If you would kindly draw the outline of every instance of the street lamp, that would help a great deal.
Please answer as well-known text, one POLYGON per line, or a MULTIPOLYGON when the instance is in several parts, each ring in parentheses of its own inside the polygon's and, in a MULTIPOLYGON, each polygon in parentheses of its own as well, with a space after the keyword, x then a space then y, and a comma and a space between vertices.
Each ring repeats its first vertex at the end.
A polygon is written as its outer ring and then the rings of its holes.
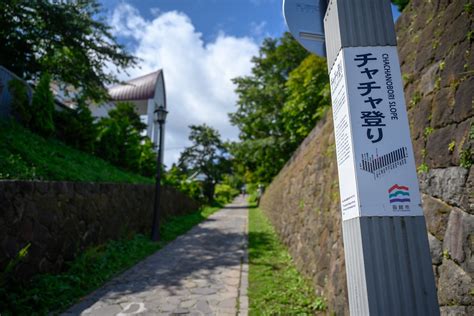
POLYGON ((159 207, 160 202, 161 182, 162 159, 163 151, 162 149, 163 145, 163 126, 166 120, 166 117, 168 112, 162 104, 154 111, 155 117, 155 122, 158 123, 159 129, 159 141, 157 159, 157 168, 155 188, 154 204, 153 213, 153 218, 151 236, 152 241, 159 241, 160 237, 159 229, 160 224, 159 207))

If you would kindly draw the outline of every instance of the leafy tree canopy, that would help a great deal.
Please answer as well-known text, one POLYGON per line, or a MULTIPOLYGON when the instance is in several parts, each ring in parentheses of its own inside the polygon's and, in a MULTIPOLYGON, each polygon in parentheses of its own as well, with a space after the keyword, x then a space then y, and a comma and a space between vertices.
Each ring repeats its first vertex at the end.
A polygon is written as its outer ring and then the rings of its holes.
POLYGON ((185 148, 180 157, 179 162, 179 168, 184 171, 189 175, 192 173, 198 172, 206 176, 204 183, 204 193, 209 200, 213 199, 215 185, 222 177, 222 175, 228 172, 230 168, 230 164, 226 156, 227 152, 224 145, 221 140, 219 132, 211 127, 204 125, 191 125, 189 139, 193 144, 189 147, 185 148))
POLYGON ((55 131, 54 120, 53 122, 54 102, 54 97, 50 89, 50 84, 51 78, 48 73, 43 73, 40 78, 39 82, 33 95, 32 100, 31 108, 32 118, 30 122, 30 126, 32 130, 41 135, 45 137, 49 137, 53 135, 55 131))
POLYGON ((327 71, 327 64, 326 60, 315 55, 310 55, 295 69, 291 72, 286 85, 288 96, 283 109, 283 120, 285 125, 286 131, 290 138, 291 143, 298 146, 311 131, 314 127, 318 119, 320 119, 331 104, 330 94, 329 77, 327 71))
POLYGON ((98 130, 91 112, 84 98, 76 98, 77 106, 74 110, 55 111, 53 116, 56 129, 56 135, 59 139, 76 148, 89 153, 94 153, 95 143, 98 134, 98 130))
POLYGON ((146 126, 140 122, 140 118, 133 110, 133 104, 125 102, 118 102, 115 109, 109 110, 109 117, 103 118, 98 122, 98 134, 96 148, 96 154, 102 158, 111 162, 116 165, 131 171, 134 171, 146 176, 152 176, 156 168, 156 155, 150 140, 141 136, 141 133, 146 126))
POLYGON ((42 71, 50 73, 54 79, 73 86, 80 90, 83 94, 92 99, 99 100, 106 96, 104 86, 117 81, 115 76, 105 71, 105 63, 109 62, 121 69, 134 65, 137 60, 125 51, 123 46, 119 45, 100 14, 101 7, 97 0, 50 1, 46 0, 1 0, 0 5, 0 42, 2 46, 0 53, 0 63, 12 71, 27 79, 36 79, 42 71))
POLYGON ((304 48, 294 40, 290 33, 285 33, 281 39, 266 39, 260 48, 259 56, 252 58, 253 66, 251 75, 234 79, 238 99, 236 112, 230 114, 231 123, 240 129, 240 143, 233 144, 231 152, 235 158, 243 164, 246 170, 256 173, 256 178, 263 182, 269 182, 284 164, 295 147, 290 143, 283 116, 283 110, 288 94, 286 83, 291 71, 295 69, 308 54, 304 48))
POLYGON ((404 8, 408 5, 409 1, 410 0, 392 0, 392 4, 393 2, 398 8, 400 12, 403 11, 404 8))
POLYGON ((330 91, 326 60, 307 53, 293 38, 290 34, 286 33, 281 39, 266 39, 261 47, 259 56, 253 59, 254 66, 251 75, 234 79, 237 86, 238 99, 236 112, 230 114, 231 122, 240 129, 240 142, 232 144, 231 151, 236 160, 235 164, 240 164, 239 168, 233 167, 237 170, 244 169, 244 174, 247 182, 268 183, 278 173, 297 147, 311 131, 330 103, 330 91))

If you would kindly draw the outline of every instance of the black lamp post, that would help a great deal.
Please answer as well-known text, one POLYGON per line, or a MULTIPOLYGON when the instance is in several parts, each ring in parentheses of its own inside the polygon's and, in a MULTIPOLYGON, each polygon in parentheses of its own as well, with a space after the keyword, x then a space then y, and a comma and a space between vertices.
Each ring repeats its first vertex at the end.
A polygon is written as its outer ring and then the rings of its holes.
POLYGON ((168 112, 162 104, 154 112, 155 116, 155 120, 159 126, 159 141, 157 159, 157 170, 155 188, 154 204, 153 213, 153 218, 151 236, 152 241, 159 241, 160 237, 160 221, 159 206, 160 202, 161 182, 162 159, 163 151, 162 149, 163 145, 163 126, 166 120, 166 117, 168 112))

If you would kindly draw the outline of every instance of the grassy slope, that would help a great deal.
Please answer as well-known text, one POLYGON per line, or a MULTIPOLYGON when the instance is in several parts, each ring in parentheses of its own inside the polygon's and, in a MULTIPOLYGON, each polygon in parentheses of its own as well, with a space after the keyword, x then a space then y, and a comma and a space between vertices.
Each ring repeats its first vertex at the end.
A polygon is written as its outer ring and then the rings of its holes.
POLYGON ((16 123, 9 121, 0 121, 0 179, 24 179, 76 181, 109 182, 152 183, 153 180, 128 172, 121 170, 98 158, 67 146, 59 141, 52 139, 45 139, 25 129, 16 123))
POLYGON ((12 281, 5 287, 0 285, 0 315, 45 315, 51 312, 55 314, 64 310, 84 296, 101 286, 116 275, 147 257, 212 214, 222 206, 216 205, 187 215, 170 218, 161 226, 161 242, 157 243, 150 241, 148 237, 138 235, 133 238, 109 242, 105 245, 92 248, 87 251, 70 264, 68 271, 58 275, 47 274, 38 276, 26 284, 18 284, 12 281))
POLYGON ((279 241, 273 228, 261 211, 255 208, 249 210, 249 287, 248 292, 250 303, 250 315, 310 315, 314 314, 319 310, 325 310, 325 305, 323 299, 318 297, 314 294, 314 290, 308 281, 301 277, 294 265, 291 258, 286 249, 279 241))

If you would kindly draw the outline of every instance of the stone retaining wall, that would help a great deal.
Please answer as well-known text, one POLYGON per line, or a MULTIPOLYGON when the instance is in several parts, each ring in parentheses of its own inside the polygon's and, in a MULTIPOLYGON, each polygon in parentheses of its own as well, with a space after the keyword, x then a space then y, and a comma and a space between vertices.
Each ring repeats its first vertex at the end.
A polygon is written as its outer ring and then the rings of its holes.
MULTIPOLYGON (((103 243, 109 240, 131 235, 137 233, 148 233, 151 229, 154 185, 110 184, 58 182, 16 181, 0 181, 0 271, 2 271, 10 260, 16 256, 22 247, 31 244, 26 260, 19 265, 15 274, 22 278, 28 278, 39 272, 57 272, 62 270, 65 261, 70 261, 85 248, 103 243)), ((161 200, 161 216, 181 215, 195 211, 200 207, 198 203, 172 188, 163 186, 161 200)))
MULTIPOLYGON (((412 0, 397 23, 397 35, 412 137, 417 163, 425 213, 440 305, 443 315, 474 315, 474 202, 472 157, 474 130, 474 115, 473 98, 474 86, 473 71, 474 57, 472 36, 473 22, 472 1, 412 0)), ((327 299, 330 310, 339 315, 348 314, 347 292, 343 250, 339 194, 332 118, 330 112, 312 132, 267 189, 260 205, 272 221, 282 240, 288 247, 300 271, 312 280, 317 292, 327 299)))

